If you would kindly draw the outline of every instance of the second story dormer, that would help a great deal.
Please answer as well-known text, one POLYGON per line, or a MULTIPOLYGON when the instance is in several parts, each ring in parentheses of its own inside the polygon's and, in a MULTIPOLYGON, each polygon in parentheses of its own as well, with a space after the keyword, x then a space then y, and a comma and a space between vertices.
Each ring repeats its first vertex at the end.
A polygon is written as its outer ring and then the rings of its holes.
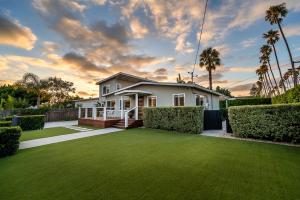
POLYGON ((126 87, 130 86, 139 82, 156 82, 145 78, 143 78, 139 77, 121 72, 120 72, 109 77, 99 81, 98 83, 97 81, 97 85, 99 85, 99 97, 101 97, 108 94, 116 91, 126 87))

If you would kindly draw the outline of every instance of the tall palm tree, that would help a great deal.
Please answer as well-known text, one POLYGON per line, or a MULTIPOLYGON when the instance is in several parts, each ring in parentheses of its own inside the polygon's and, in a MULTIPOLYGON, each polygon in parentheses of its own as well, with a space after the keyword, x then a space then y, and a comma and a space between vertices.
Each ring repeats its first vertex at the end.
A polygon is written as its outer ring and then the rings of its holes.
POLYGON ((264 91, 266 97, 268 94, 268 89, 267 84, 265 79, 264 81, 264 72, 262 68, 261 67, 257 69, 256 68, 256 73, 259 77, 259 80, 262 84, 264 91))
POLYGON ((221 63, 220 56, 219 52, 211 47, 208 48, 204 50, 203 51, 200 56, 200 61, 199 65, 201 68, 205 66, 207 71, 209 72, 209 89, 212 90, 212 70, 215 70, 217 65, 218 67, 221 63))
MULTIPOLYGON (((280 76, 281 80, 283 79, 282 73, 281 70, 279 63, 279 62, 276 49, 275 47, 275 43, 279 40, 279 34, 277 30, 275 31, 271 29, 271 30, 267 31, 269 32, 263 34, 263 38, 266 39, 268 44, 272 46, 276 61, 280 76)), ((286 88, 284 84, 282 85, 284 90, 285 92, 286 90, 286 88)))
MULTIPOLYGON (((260 59, 260 63, 267 65, 268 64, 269 69, 273 78, 274 84, 275 82, 275 86, 274 88, 278 93, 279 94, 280 94, 276 79, 275 78, 270 62, 270 55, 272 51, 271 47, 268 45, 263 45, 260 50, 261 54, 260 59)), ((272 86, 273 88, 273 85, 272 86)))
MULTIPOLYGON (((283 38, 288 51, 289 56, 292 68, 292 69, 295 73, 295 69, 293 58, 291 53, 290 48, 284 33, 282 29, 281 22, 282 22, 284 17, 287 15, 288 11, 286 7, 286 3, 282 3, 282 4, 271 6, 270 7, 266 12, 265 20, 270 22, 271 25, 276 24, 278 25, 280 31, 283 38)), ((297 79, 296 74, 294 74, 294 86, 298 85, 297 84, 297 79)))
POLYGON ((38 108, 39 108, 41 101, 41 97, 43 93, 45 88, 46 88, 46 81, 42 80, 36 75, 32 73, 25 73, 21 81, 18 82, 20 83, 27 89, 34 92, 37 96, 37 100, 36 104, 38 108))

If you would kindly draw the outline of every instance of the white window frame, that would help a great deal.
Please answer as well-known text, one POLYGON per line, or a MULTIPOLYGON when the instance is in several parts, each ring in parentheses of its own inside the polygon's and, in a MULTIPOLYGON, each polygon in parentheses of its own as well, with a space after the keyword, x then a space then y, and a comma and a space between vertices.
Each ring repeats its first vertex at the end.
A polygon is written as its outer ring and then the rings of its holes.
POLYGON ((172 94, 173 107, 174 105, 175 107, 175 101, 174 97, 177 95, 178 96, 179 95, 183 95, 184 99, 184 105, 183 106, 187 105, 186 104, 185 97, 185 93, 179 93, 175 94, 172 94))
POLYGON ((195 94, 195 106, 198 106, 196 105, 197 103, 197 96, 199 96, 203 98, 203 105, 201 105, 205 107, 207 102, 207 96, 200 94, 195 94))
POLYGON ((147 107, 149 107, 149 98, 151 98, 155 97, 156 101, 156 103, 155 107, 157 107, 157 96, 147 96, 147 107))
POLYGON ((116 90, 122 89, 120 88, 122 88, 122 85, 119 83, 117 83, 115 84, 116 90), (119 89, 118 89, 118 85, 119 85, 119 89))
POLYGON ((107 85, 103 85, 102 88, 102 94, 104 95, 110 93, 110 85, 108 83, 107 85), (104 87, 108 88, 109 90, 109 91, 104 93, 104 87))
MULTIPOLYGON (((106 108, 114 108, 114 110, 116 110, 116 99, 112 99, 110 100, 106 100, 105 107, 106 105, 106 108), (114 107, 109 107, 107 106, 107 102, 112 102, 110 101, 114 101, 115 103, 114 107)), ((109 110, 110 110, 111 109, 109 109, 109 110)))

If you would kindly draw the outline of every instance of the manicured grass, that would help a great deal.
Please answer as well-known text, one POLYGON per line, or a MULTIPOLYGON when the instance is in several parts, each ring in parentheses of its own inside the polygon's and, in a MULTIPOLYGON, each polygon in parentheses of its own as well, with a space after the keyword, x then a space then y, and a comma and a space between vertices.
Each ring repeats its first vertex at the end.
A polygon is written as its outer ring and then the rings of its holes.
POLYGON ((94 126, 82 125, 74 125, 74 127, 84 128, 96 130, 100 129, 102 128, 92 127, 94 126))
POLYGON ((198 199, 247 200, 258 199, 287 200, 300 199, 300 148, 276 145, 208 137, 196 135, 178 134, 165 131, 142 129, 132 129, 125 131, 49 145, 20 151, 14 156, 0 159, 0 199, 10 200, 41 199, 45 200, 56 199, 60 200, 83 199, 175 199, 198 199))
POLYGON ((23 141, 35 139, 49 137, 60 135, 69 134, 79 132, 79 131, 74 130, 62 127, 56 127, 52 128, 48 128, 39 130, 27 131, 23 131, 20 138, 20 141, 23 141))

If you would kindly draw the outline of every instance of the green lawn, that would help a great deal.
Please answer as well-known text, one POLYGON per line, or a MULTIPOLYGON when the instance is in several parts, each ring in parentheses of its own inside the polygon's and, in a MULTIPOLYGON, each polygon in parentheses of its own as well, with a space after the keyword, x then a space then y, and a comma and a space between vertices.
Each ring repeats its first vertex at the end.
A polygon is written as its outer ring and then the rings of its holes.
POLYGON ((85 125, 74 125, 74 127, 84 128, 96 130, 101 129, 101 128, 91 126, 85 125))
POLYGON ((23 141, 35 139, 49 137, 60 135, 69 134, 79 132, 79 131, 74 130, 62 127, 57 127, 53 128, 48 128, 40 130, 27 131, 23 131, 20 138, 20 141, 23 141))
POLYGON ((251 200, 255 199, 268 200, 293 200, 300 199, 300 148, 227 139, 215 138, 196 135, 178 134, 164 131, 141 129, 131 129, 126 131, 92 137, 49 145, 20 151, 14 156, 0 159, 0 199, 31 200, 49 200, 55 199, 60 200, 83 199, 128 199, 132 200, 139 199, 170 199, 174 200, 193 199, 251 200))

